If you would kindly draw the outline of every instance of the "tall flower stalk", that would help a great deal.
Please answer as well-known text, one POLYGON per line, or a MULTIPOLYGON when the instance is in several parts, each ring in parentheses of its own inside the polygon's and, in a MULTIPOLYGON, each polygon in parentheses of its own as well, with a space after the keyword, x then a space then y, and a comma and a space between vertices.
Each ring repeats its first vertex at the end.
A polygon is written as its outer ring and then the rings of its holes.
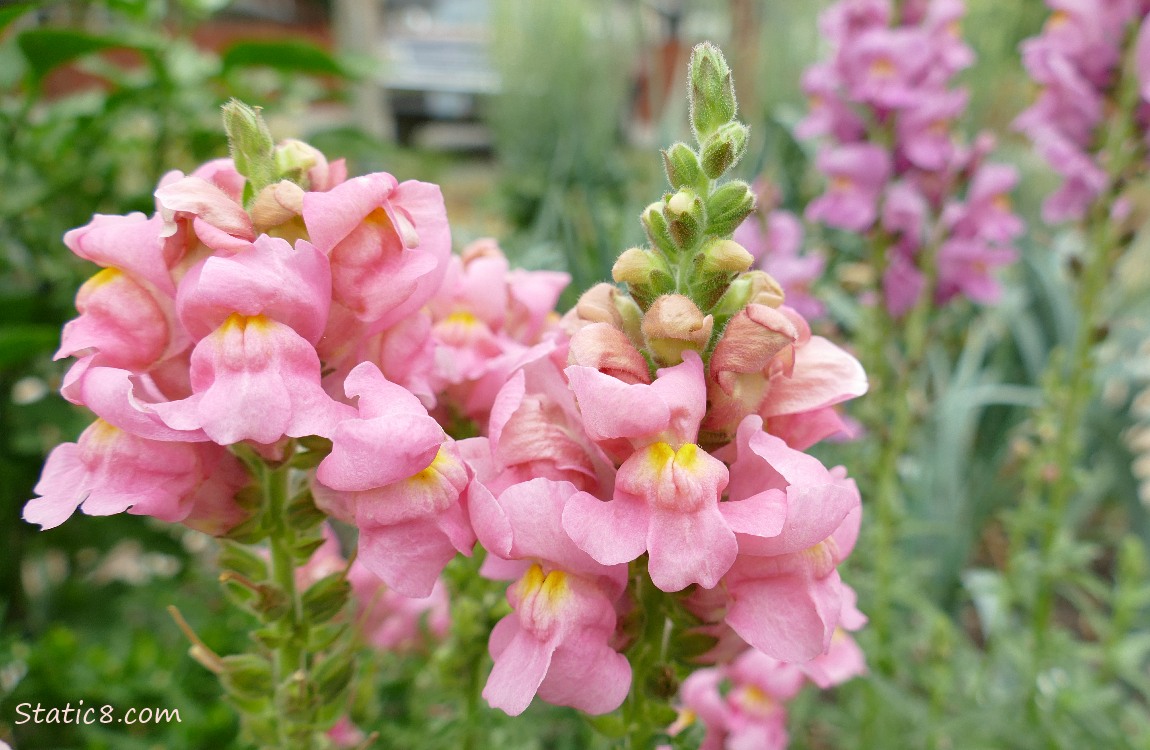
POLYGON ((1051 1, 1052 12, 1041 35, 1023 44, 1023 59, 1029 73, 1042 87, 1037 101, 1016 120, 1016 127, 1027 133, 1037 149, 1064 178, 1060 188, 1046 200, 1042 211, 1049 222, 1076 221, 1085 240, 1083 253, 1072 266, 1073 300, 1078 316, 1071 344, 1053 353, 1043 380, 1044 405, 1034 416, 1034 430, 1025 467, 1023 497, 1039 524, 1033 528, 1014 524, 1011 560, 1017 559, 1033 539, 1044 566, 1023 595, 1035 607, 1031 621, 1037 670, 1045 658, 1057 587, 1057 572, 1049 567, 1060 539, 1065 533, 1065 516, 1076 490, 1085 412, 1095 391, 1095 351, 1105 325, 1106 307, 1105 292, 1117 263, 1131 240, 1128 187, 1145 173, 1147 158, 1145 135, 1150 69, 1150 26, 1144 5, 1136 2, 1071 4, 1051 1))
MULTIPOLYGON (((939 306, 964 298, 976 303, 994 303, 1001 292, 993 270, 1015 259, 1012 242, 1024 229, 1011 210, 1008 197, 1018 178, 1012 168, 986 161, 994 140, 984 133, 970 146, 958 135, 956 125, 966 109, 968 93, 951 85, 955 75, 975 61, 958 30, 965 8, 961 0, 898 3, 842 0, 825 11, 819 21, 832 46, 831 56, 805 73, 802 85, 811 102, 810 112, 797 128, 800 137, 821 139, 817 167, 828 179, 828 189, 807 207, 806 219, 864 236, 875 278, 871 291, 871 315, 862 335, 868 370, 884 398, 874 399, 866 413, 867 427, 881 439, 871 481, 876 505, 874 629, 881 643, 892 640, 894 550, 903 514, 898 462, 907 450, 924 407, 926 387, 923 369, 939 306)), ((880 666, 892 671, 891 654, 885 654, 880 666)))

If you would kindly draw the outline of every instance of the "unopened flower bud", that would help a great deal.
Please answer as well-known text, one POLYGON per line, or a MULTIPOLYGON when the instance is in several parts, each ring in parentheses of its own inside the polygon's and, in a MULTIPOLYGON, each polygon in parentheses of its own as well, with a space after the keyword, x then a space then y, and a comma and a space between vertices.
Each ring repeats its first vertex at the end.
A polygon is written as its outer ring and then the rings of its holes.
POLYGON ((699 271, 706 274, 737 273, 748 271, 754 262, 754 257, 741 245, 733 240, 725 239, 711 241, 699 255, 699 271))
POLYGON ((713 329, 713 317, 704 314, 690 298, 679 294, 669 294, 657 298, 643 317, 642 330, 652 356, 660 365, 669 366, 682 362, 682 352, 688 349, 703 352, 708 345, 713 329))
POLYGON ((248 179, 248 185, 245 189, 245 203, 266 186, 277 180, 275 145, 270 132, 258 109, 233 99, 223 106, 223 122, 228 138, 231 155, 237 171, 248 179))
POLYGON ((706 213, 709 222, 708 229, 710 234, 718 236, 729 236, 746 218, 755 209, 755 196, 749 185, 740 181, 732 181, 721 186, 712 194, 706 208, 706 213))
POLYGON ((696 187, 701 181, 703 171, 697 154, 686 143, 678 142, 662 152, 667 179, 673 188, 696 187))
POLYGON ((595 323, 579 329, 571 338, 568 353, 568 364, 591 367, 626 383, 650 383, 650 372, 646 361, 624 332, 606 323, 595 323))
POLYGON ((616 328, 622 328, 622 317, 616 305, 619 289, 611 284, 604 282, 595 285, 582 294, 574 308, 577 318, 588 323, 607 323, 616 328))
MULTIPOLYGON (((775 358, 786 351, 799 339, 799 332, 794 323, 783 313, 765 305, 751 304, 731 318, 713 352, 710 366, 723 390, 731 391, 731 377, 740 374, 763 373, 775 358)), ((793 357, 793 347, 790 352, 793 357)))
POLYGON ((619 293, 615 298, 615 304, 622 320, 622 329, 629 339, 637 346, 643 346, 643 338, 641 330, 643 311, 631 297, 619 293))
POLYGON ((713 44, 705 42, 695 47, 692 53, 689 69, 689 101, 692 127, 699 141, 703 141, 722 125, 732 120, 736 115, 737 107, 731 71, 721 51, 713 44))
POLYGON ((326 576, 313 584, 302 594, 302 609, 307 622, 317 624, 329 621, 343 610, 349 599, 351 592, 350 585, 342 571, 326 576))
POLYGON ((234 697, 249 700, 260 700, 270 695, 274 688, 271 664, 264 657, 253 654, 238 654, 222 657, 219 661, 222 668, 219 674, 220 679, 228 693, 234 697))
POLYGON ((664 205, 661 201, 650 204, 642 213, 641 220, 648 238, 652 245, 668 255, 672 255, 678 250, 671 236, 666 217, 664 215, 664 205))
POLYGON ((674 282, 664 259, 658 253, 638 248, 631 248, 620 255, 612 269, 613 278, 616 282, 626 283, 631 294, 640 306, 645 308, 659 295, 673 288, 674 282))
POLYGON ((284 141, 275 148, 275 162, 278 175, 281 179, 289 180, 306 189, 309 185, 309 172, 320 163, 327 162, 324 156, 315 148, 301 141, 293 139, 289 139, 284 141))
POLYGON ((706 225, 706 213, 703 202, 692 190, 683 188, 666 201, 665 215, 669 232, 676 247, 681 250, 694 247, 701 237, 706 225))
POLYGON ((749 304, 759 304, 774 308, 780 307, 785 302, 785 294, 783 289, 776 279, 765 272, 756 270, 743 275, 749 280, 750 287, 749 304))
POLYGON ((287 180, 283 180, 264 187, 257 195, 250 209, 253 226, 257 232, 266 233, 271 229, 281 225, 302 214, 304 190, 297 183, 287 180))
POLYGON ((746 153, 749 128, 740 122, 729 122, 721 127, 707 139, 702 148, 702 169, 708 178, 717 179, 737 163, 746 153))

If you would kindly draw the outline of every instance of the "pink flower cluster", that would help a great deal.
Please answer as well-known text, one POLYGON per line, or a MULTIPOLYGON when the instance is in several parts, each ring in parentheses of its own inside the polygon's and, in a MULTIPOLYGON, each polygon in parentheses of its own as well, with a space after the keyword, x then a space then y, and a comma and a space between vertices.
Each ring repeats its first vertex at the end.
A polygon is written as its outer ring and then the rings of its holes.
MULTIPOLYGON (((482 574, 507 582, 510 610, 489 637, 494 665, 483 694, 492 705, 518 715, 535 697, 595 714, 616 710, 631 688, 632 669, 622 652, 635 638, 620 616, 635 606, 630 583, 639 569, 663 592, 680 592, 718 642, 712 660, 750 646, 773 660, 804 664, 831 651, 839 626, 850 626, 853 596, 835 571, 857 538, 861 511, 858 490, 842 468, 829 470, 802 450, 843 427, 832 407, 866 391, 866 377, 855 358, 811 330, 766 273, 745 272, 730 287, 741 302, 725 313, 721 329, 685 295, 660 295, 645 311, 611 284, 592 287, 562 321, 554 311, 566 274, 512 270, 494 242, 482 240, 453 257, 440 189, 380 173, 347 179, 343 167, 302 144, 289 141, 276 150, 303 177, 272 183, 244 204, 244 179, 227 159, 163 178, 154 215, 101 216, 65 237, 73 252, 104 267, 77 295, 78 318, 66 326, 59 355, 79 357, 64 381, 63 394, 99 417, 79 441, 53 450, 24 517, 49 529, 78 509, 101 515, 129 510, 222 534, 257 511, 235 499, 252 478, 235 454, 281 466, 305 450, 317 456, 292 472, 292 494, 309 489, 319 509, 358 528, 358 558, 348 575, 367 613, 380 601, 390 614, 373 618, 368 638, 391 649, 410 642, 418 612, 442 617, 441 572, 457 554, 471 555, 477 540, 487 552, 482 574)), ((309 577, 344 566, 330 542, 301 574, 309 577)), ((740 258, 746 252, 720 243, 715 249, 740 258)))
MULTIPOLYGON (((1141 101, 1150 103, 1150 24, 1147 19, 1148 6, 1140 0, 1047 0, 1051 13, 1041 34, 1022 43, 1023 64, 1041 90, 1035 103, 1018 117, 1014 126, 1028 135, 1038 151, 1064 180, 1059 189, 1047 198, 1043 206, 1043 218, 1050 223, 1081 219, 1095 199, 1104 191, 1109 178, 1099 158, 1100 126, 1117 105, 1116 85, 1127 54, 1127 41, 1134 43, 1134 61, 1141 88, 1141 101)), ((1148 120, 1144 110, 1139 121, 1144 125, 1148 120)))
POLYGON ((754 649, 745 650, 726 665, 698 670, 687 677, 680 689, 681 706, 679 718, 669 731, 674 735, 698 721, 706 732, 698 750, 784 750, 788 745, 786 702, 794 698, 806 683, 812 683, 821 689, 827 689, 866 672, 865 658, 848 631, 861 628, 867 620, 855 607, 853 591, 848 588, 844 601, 840 627, 835 632, 826 652, 804 663, 796 664, 780 661, 754 649))
POLYGON ((992 271, 1016 258, 1011 242, 1024 230, 1021 220, 1012 213, 1008 196, 1018 180, 1013 168, 984 161, 993 141, 985 134, 969 147, 954 136, 954 124, 967 108, 968 92, 950 87, 954 74, 973 63, 973 53, 960 37, 959 24, 965 8, 962 0, 934 0, 902 3, 898 10, 889 0, 841 0, 822 13, 821 31, 834 47, 831 59, 813 66, 804 75, 803 88, 810 100, 810 112, 796 130, 802 138, 824 138, 816 166, 830 181, 825 193, 807 206, 806 219, 848 231, 881 233, 889 245, 883 284, 885 302, 892 315, 901 316, 913 307, 927 283, 921 260, 930 247, 936 252, 937 278, 933 296, 940 305, 960 295, 978 303, 993 303, 1001 293, 992 271))

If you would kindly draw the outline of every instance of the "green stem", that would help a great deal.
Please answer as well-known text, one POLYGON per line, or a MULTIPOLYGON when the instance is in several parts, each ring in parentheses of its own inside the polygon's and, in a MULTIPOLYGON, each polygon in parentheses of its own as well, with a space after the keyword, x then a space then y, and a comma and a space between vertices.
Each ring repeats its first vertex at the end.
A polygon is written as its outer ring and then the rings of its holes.
POLYGON ((286 519, 286 506, 290 491, 290 468, 285 465, 278 468, 266 467, 264 473, 264 488, 272 530, 269 540, 272 582, 286 595, 288 608, 279 620, 283 638, 275 651, 276 706, 279 711, 278 730, 282 747, 292 750, 310 750, 314 745, 314 732, 308 728, 312 723, 314 711, 302 707, 309 703, 306 695, 300 696, 299 691, 309 689, 306 679, 300 682, 295 676, 300 673, 306 676, 309 664, 307 649, 308 625, 303 616, 301 596, 295 581, 296 566, 292 553, 296 540, 294 531, 286 519))

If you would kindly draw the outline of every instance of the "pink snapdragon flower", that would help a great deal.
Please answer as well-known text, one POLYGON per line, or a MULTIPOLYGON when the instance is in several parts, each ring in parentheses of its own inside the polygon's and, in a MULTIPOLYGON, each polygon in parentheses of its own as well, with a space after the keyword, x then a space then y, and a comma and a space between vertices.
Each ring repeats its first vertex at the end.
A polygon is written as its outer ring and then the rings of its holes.
POLYGON ((523 712, 535 695, 552 704, 571 706, 590 714, 608 713, 619 707, 630 689, 631 669, 627 659, 610 647, 616 624, 615 604, 627 585, 627 565, 601 565, 573 542, 564 529, 565 510, 580 493, 572 484, 539 478, 513 485, 496 497, 480 484, 471 485, 470 513, 478 538, 493 556, 484 571, 496 578, 518 578, 506 594, 513 611, 494 626, 489 645, 495 664, 482 694, 491 705, 515 716, 523 712))
POLYGON ((435 343, 436 373, 448 404, 470 417, 483 419, 490 410, 496 393, 516 367, 549 351, 549 345, 531 352, 553 334, 558 334, 555 304, 571 278, 565 273, 511 269, 505 256, 493 239, 483 239, 472 243, 450 259, 443 283, 429 305, 433 321, 432 336, 435 343))
POLYGON ((24 519, 47 529, 60 525, 79 508, 89 515, 109 515, 127 511, 139 515, 149 515, 171 523, 185 521, 199 506, 198 521, 203 526, 230 526, 242 520, 242 514, 230 512, 234 494, 248 482, 248 476, 239 461, 223 448, 209 443, 182 443, 147 440, 121 430, 102 420, 96 420, 80 437, 77 443, 65 443, 56 447, 49 456, 40 479, 34 490, 39 497, 29 501, 24 508, 24 519), (224 523, 213 524, 212 516, 225 515, 224 523))
POLYGON ((678 591, 693 583, 712 589, 734 561, 738 550, 734 531, 766 535, 777 533, 771 518, 762 515, 758 497, 739 502, 719 502, 728 482, 727 467, 696 443, 699 425, 706 411, 706 388, 701 358, 688 349, 681 364, 660 370, 653 384, 626 384, 589 367, 571 366, 566 371, 581 411, 584 427, 591 438, 626 457, 617 473, 613 498, 605 503, 585 492, 573 497, 563 512, 563 526, 577 545, 600 562, 609 565, 632 561, 645 552, 649 554, 648 568, 653 584, 665 591, 678 591))
POLYGON ((878 216, 878 200, 890 173, 890 157, 882 148, 869 144, 850 144, 822 151, 817 160, 818 169, 830 178, 830 187, 828 192, 811 203, 807 208, 806 217, 809 221, 821 222, 833 227, 857 232, 868 230, 878 216))
POLYGON ((601 449, 585 434, 575 399, 567 385, 563 373, 550 357, 543 357, 525 365, 514 373, 496 396, 488 425, 488 441, 491 463, 491 477, 484 477, 484 484, 496 493, 507 487, 537 477, 570 482, 575 486, 596 496, 609 496, 614 479, 614 466, 601 449))
POLYGON ((326 192, 309 192, 302 198, 302 216, 311 240, 330 260, 333 298, 361 319, 384 329, 422 307, 432 297, 442 280, 450 253, 450 231, 446 218, 442 195, 437 186, 415 181, 398 182, 389 174, 377 173, 348 180, 326 192))
POLYGON ((386 380, 375 365, 366 362, 353 369, 344 382, 347 398, 358 398, 358 416, 342 420, 332 431, 332 450, 315 471, 317 502, 334 516, 355 524, 360 530, 360 561, 397 593, 413 597, 429 597, 441 570, 457 552, 469 555, 476 539, 460 501, 472 478, 455 445, 412 393, 386 380))

